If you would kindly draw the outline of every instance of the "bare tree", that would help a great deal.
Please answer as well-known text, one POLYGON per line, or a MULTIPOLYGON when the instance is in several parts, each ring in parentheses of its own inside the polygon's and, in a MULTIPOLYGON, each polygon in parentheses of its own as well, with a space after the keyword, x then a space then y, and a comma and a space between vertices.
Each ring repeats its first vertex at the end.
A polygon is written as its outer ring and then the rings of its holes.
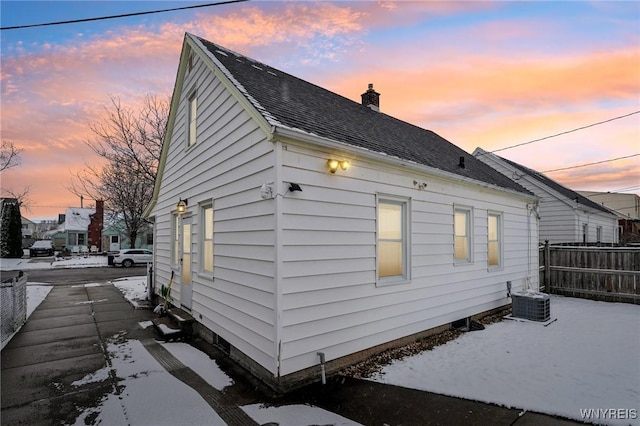
POLYGON ((105 114, 102 121, 89 125, 95 137, 85 142, 94 152, 107 161, 103 167, 86 166, 84 170, 75 174, 76 179, 72 183, 69 189, 77 195, 87 195, 91 198, 105 200, 105 210, 111 212, 111 223, 120 224, 122 232, 128 237, 132 249, 139 232, 147 226, 143 213, 151 198, 169 112, 169 98, 161 99, 153 95, 146 95, 140 111, 122 105, 119 98, 111 96, 111 104, 105 108, 105 114))
POLYGON ((31 212, 31 199, 29 198, 29 194, 31 190, 31 186, 27 185, 20 191, 9 188, 2 188, 1 190, 3 198, 12 198, 17 200, 19 206, 27 211, 31 212))
POLYGON ((9 168, 17 166, 21 163, 20 155, 23 149, 19 148, 11 141, 6 140, 2 140, 1 144, 0 153, 0 171, 3 171, 9 168))
MULTIPOLYGON (((20 155, 23 151, 23 149, 16 146, 12 141, 2 139, 0 153, 0 172, 13 167, 19 166, 21 163, 20 155)), ((30 205, 31 201, 28 197, 30 190, 30 186, 26 186, 20 191, 10 188, 1 188, 0 190, 3 198, 17 199, 19 207, 24 208, 28 211, 30 211, 30 205)))

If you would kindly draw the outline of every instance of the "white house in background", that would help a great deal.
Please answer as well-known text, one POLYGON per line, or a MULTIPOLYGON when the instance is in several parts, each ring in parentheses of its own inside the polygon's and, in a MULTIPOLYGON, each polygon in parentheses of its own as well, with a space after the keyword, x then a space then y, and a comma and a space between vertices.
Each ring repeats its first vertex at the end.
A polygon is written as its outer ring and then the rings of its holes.
POLYGON ((538 288, 538 225, 535 213, 536 197, 526 189, 434 133, 379 112, 379 95, 372 86, 363 94, 361 104, 190 34, 185 35, 153 197, 146 213, 154 223, 155 290, 168 283, 173 270, 176 276, 172 289, 173 303, 190 312, 196 321, 196 333, 225 347, 231 356, 275 388, 290 388, 301 381, 320 378, 320 352, 324 355, 328 373, 385 348, 410 341, 436 328, 508 304, 507 283, 514 289, 538 288))
POLYGON ((477 147, 473 154, 477 158, 518 183, 539 197, 540 201, 538 212, 540 217, 539 224, 539 237, 541 242, 547 240, 551 243, 618 243, 618 219, 612 211, 600 204, 596 203, 574 191, 560 184, 541 173, 477 147))
POLYGON ((22 238, 25 239, 29 239, 33 238, 33 237, 36 232, 36 224, 32 221, 23 216, 21 218, 22 238))

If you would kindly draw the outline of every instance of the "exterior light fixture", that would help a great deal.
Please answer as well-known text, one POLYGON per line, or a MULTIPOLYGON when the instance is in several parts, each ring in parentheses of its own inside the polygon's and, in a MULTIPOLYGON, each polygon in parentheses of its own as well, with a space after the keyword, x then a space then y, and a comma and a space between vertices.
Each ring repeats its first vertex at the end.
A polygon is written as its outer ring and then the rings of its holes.
POLYGON ((188 200, 186 199, 180 199, 176 206, 178 214, 179 213, 184 213, 186 210, 188 204, 188 200))
POLYGON ((299 184, 294 183, 290 183, 289 189, 288 187, 289 192, 302 191, 302 189, 299 184))
POLYGON ((338 169, 339 168, 343 170, 347 170, 348 169, 350 165, 349 161, 345 160, 343 160, 329 159, 327 163, 328 168, 331 173, 335 173, 338 169))

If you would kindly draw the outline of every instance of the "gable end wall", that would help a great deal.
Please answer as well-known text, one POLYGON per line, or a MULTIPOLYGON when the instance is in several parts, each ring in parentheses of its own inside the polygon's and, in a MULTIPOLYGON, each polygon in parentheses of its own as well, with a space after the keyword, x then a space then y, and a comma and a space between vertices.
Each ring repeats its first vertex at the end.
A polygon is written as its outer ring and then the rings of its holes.
POLYGON ((274 149, 262 129, 200 57, 193 56, 193 70, 185 70, 181 92, 174 95, 179 97, 161 183, 152 215, 155 219, 155 288, 168 284, 172 270, 175 274, 172 294, 175 305, 179 306, 181 298, 180 268, 172 263, 172 219, 178 199, 188 199, 188 208, 184 216, 192 220, 192 314, 198 321, 272 373, 276 371, 274 252, 275 237, 274 200, 264 200, 259 196, 262 183, 274 181, 274 149), (203 204, 212 204, 214 209, 214 275, 203 272, 201 259, 202 213, 203 204), (197 144, 187 149, 187 97, 195 91, 197 99, 197 144))

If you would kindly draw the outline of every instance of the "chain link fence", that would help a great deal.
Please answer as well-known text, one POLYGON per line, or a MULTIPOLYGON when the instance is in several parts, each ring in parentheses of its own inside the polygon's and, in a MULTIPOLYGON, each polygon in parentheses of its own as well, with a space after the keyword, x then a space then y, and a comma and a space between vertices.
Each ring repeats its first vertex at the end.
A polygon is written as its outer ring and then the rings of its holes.
POLYGON ((1 342, 3 343, 26 322, 27 308, 27 275, 20 271, 11 277, 4 278, 0 286, 0 313, 1 335, 1 342))

